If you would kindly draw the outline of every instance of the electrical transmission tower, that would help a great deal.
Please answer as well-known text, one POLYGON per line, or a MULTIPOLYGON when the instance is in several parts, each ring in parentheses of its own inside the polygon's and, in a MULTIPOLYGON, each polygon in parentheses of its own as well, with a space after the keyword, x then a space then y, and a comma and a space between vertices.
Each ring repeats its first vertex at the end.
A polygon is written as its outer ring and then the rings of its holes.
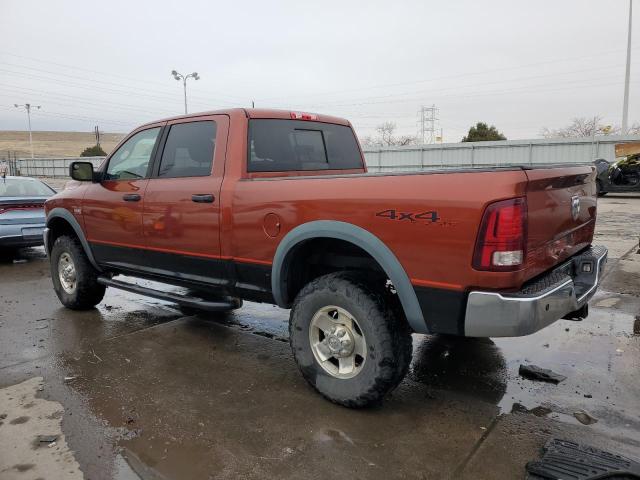
POLYGON ((439 110, 435 105, 428 107, 423 105, 418 112, 419 117, 418 122, 419 126, 418 129, 418 137, 421 141, 422 144, 430 144, 435 143, 437 134, 436 133, 436 121, 439 120, 437 117, 439 110))

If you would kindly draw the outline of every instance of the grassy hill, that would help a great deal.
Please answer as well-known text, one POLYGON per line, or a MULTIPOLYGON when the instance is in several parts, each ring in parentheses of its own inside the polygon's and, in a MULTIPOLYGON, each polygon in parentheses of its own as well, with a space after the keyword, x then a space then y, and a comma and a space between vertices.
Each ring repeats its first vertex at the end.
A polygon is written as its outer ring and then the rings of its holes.
MULTIPOLYGON (((32 131, 34 151, 35 157, 77 157, 85 148, 95 144, 95 137, 93 132, 67 132, 45 131, 32 131)), ((10 151, 13 158, 14 151, 19 158, 30 158, 29 137, 28 131, 0 131, 0 158, 7 158, 10 151)), ((121 133, 101 133, 101 146, 108 154, 125 135, 121 133)))

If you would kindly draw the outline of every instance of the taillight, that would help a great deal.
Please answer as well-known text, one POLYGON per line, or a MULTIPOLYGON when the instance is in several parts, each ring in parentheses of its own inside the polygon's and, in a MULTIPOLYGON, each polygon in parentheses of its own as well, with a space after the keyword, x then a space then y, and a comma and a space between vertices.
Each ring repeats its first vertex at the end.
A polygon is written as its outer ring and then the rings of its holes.
POLYGON ((476 244, 473 261, 473 267, 478 270, 503 271, 509 271, 518 270, 523 264, 525 259, 527 206, 525 197, 523 197, 500 201, 490 204, 486 209, 483 216, 476 244))
POLYGON ((292 119, 303 120, 312 120, 314 121, 318 119, 317 115, 308 113, 298 112, 291 112, 290 115, 292 119))
POLYGON ((44 208, 42 204, 16 204, 10 205, 0 206, 0 214, 6 213, 6 212, 14 210, 35 210, 44 208))

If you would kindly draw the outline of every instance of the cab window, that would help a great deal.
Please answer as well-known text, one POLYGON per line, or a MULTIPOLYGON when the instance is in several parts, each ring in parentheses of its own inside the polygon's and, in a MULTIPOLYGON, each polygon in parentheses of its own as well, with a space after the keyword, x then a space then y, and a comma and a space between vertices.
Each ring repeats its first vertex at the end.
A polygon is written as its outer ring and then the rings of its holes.
POLYGON ((106 180, 140 179, 146 177, 152 153, 160 131, 160 126, 139 132, 126 141, 111 157, 108 164, 105 176, 106 180))
POLYGON ((355 169, 364 168, 360 151, 352 129, 346 126, 326 123, 294 120, 266 119, 252 119, 249 123, 249 146, 247 172, 258 172, 309 171, 355 169))
POLYGON ((211 174, 216 140, 216 123, 212 121, 193 122, 171 125, 162 154, 157 177, 168 178, 207 176, 211 174))

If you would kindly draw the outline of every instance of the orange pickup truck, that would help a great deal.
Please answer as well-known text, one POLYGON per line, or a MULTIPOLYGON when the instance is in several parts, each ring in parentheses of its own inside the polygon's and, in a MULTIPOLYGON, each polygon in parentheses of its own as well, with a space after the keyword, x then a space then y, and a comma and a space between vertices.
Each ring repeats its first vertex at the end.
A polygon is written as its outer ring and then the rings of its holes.
POLYGON ((290 310, 290 342, 295 359, 308 382, 330 401, 355 408, 379 401, 402 380, 410 365, 412 350, 411 333, 444 334, 473 337, 520 336, 530 334, 561 318, 580 319, 587 315, 587 303, 596 290, 607 256, 606 248, 591 245, 596 217, 595 169, 589 166, 514 167, 379 174, 368 174, 359 144, 349 121, 329 116, 287 111, 232 109, 170 118, 145 125, 130 133, 95 172, 91 162, 73 162, 69 175, 78 182, 46 201, 47 225, 45 237, 55 291, 66 308, 89 309, 100 302, 109 286, 175 302, 186 310, 230 311, 241 306, 243 300, 273 303, 290 310), (121 279, 118 275, 153 280, 181 289, 146 286, 121 279))

